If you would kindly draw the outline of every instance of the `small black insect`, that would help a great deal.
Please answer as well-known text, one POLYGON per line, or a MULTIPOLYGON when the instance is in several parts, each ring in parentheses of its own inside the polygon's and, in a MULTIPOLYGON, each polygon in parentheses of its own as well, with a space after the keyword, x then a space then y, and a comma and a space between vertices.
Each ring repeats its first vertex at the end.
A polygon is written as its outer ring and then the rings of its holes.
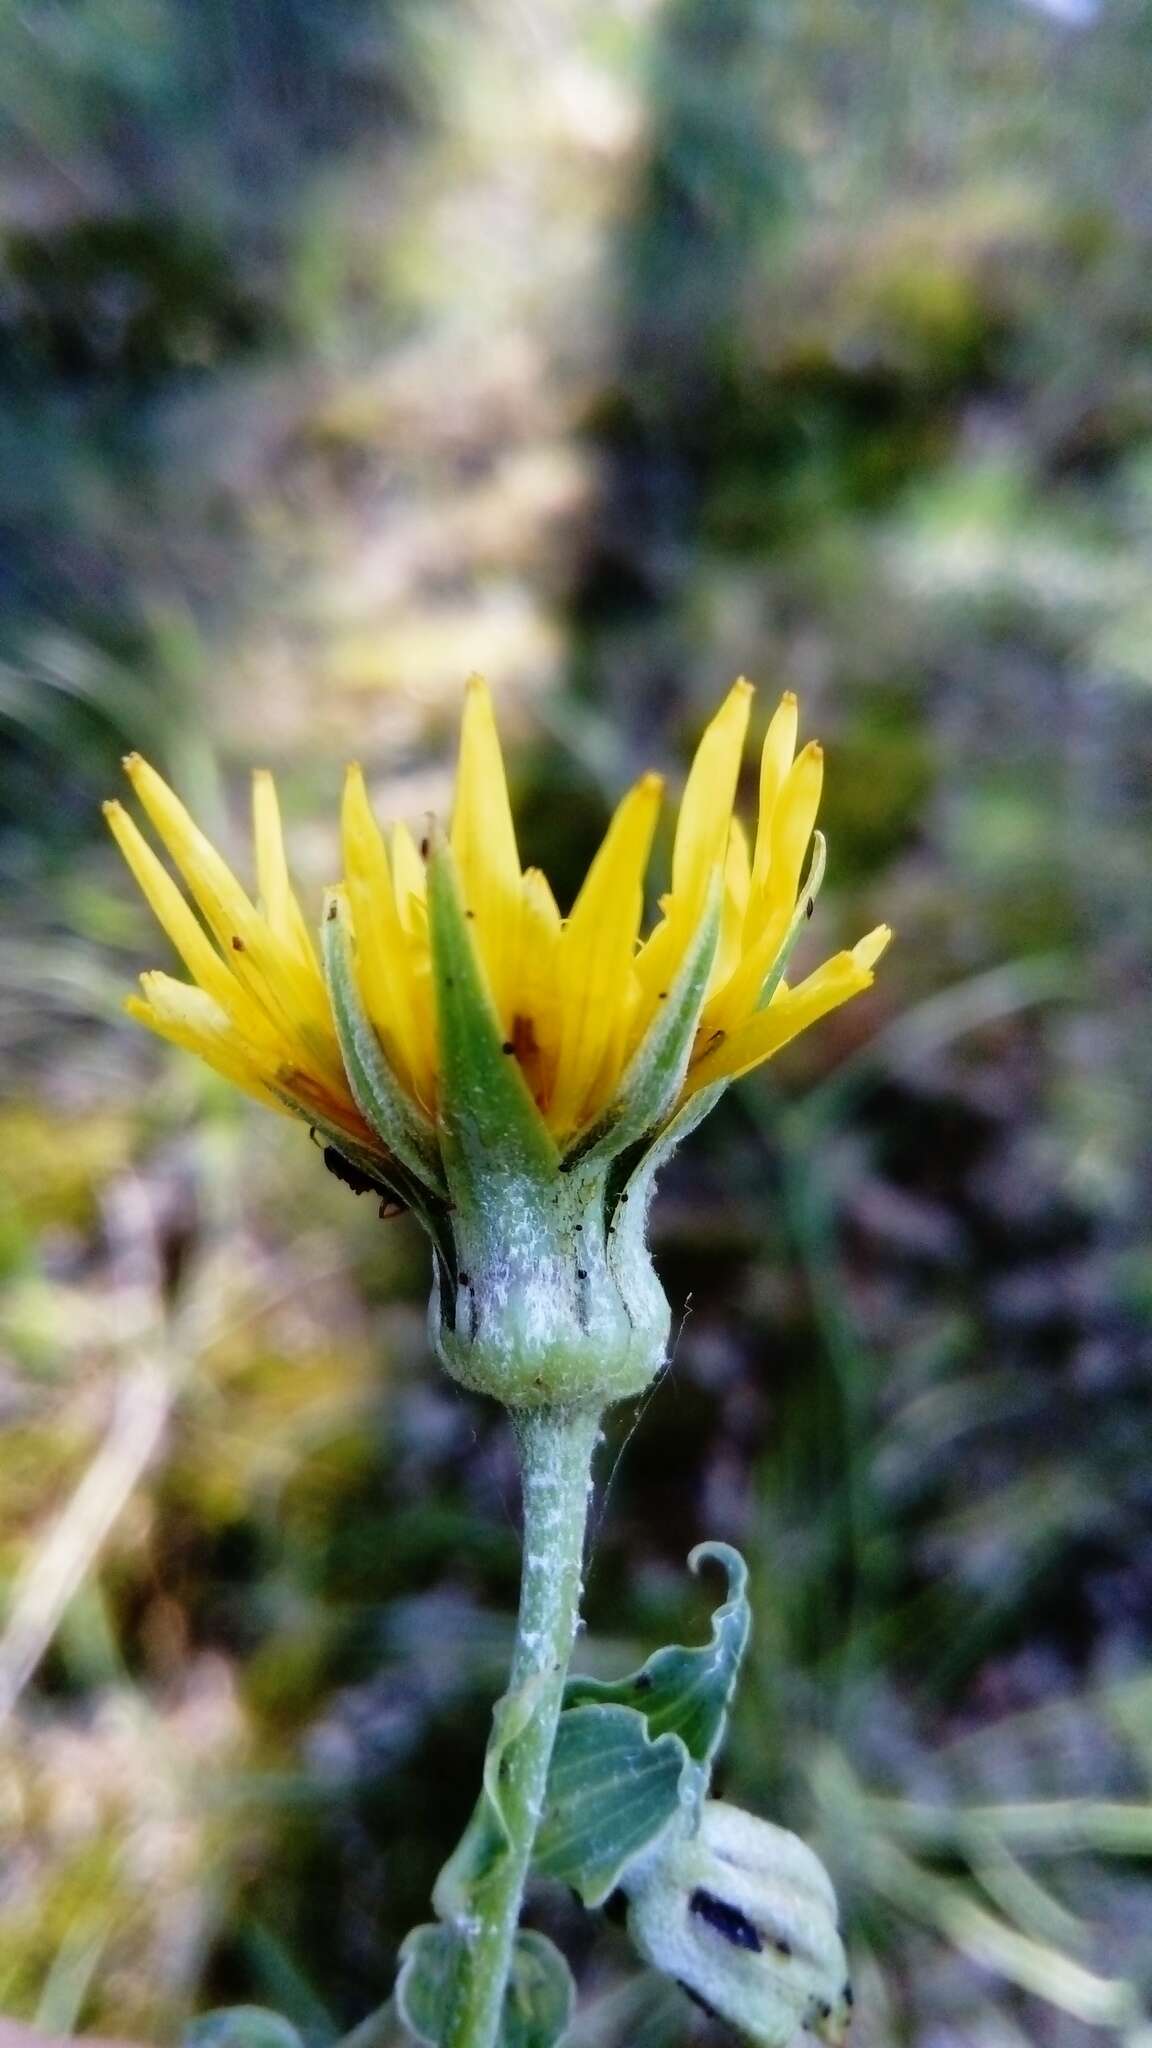
POLYGON ((382 1219, 390 1219, 404 1212, 407 1206, 384 1183, 363 1171, 350 1161, 333 1145, 324 1145, 322 1156, 326 1168, 356 1195, 373 1194, 380 1196, 380 1215, 382 1219))

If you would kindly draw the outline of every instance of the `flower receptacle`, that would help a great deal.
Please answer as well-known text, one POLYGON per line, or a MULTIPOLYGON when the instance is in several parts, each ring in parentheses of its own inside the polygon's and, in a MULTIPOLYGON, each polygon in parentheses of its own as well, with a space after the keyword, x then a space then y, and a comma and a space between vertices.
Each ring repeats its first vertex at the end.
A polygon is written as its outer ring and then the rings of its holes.
POLYGON ((515 1407, 590 1402, 602 1405, 640 1393, 659 1371, 666 1356, 671 1314, 645 1249, 637 1257, 609 1195, 607 1168, 556 1167, 548 1177, 518 1177, 491 1171, 482 1177, 454 1173, 449 1159, 449 1178, 456 1198, 451 1219, 457 1270, 438 1272, 430 1309, 432 1340, 443 1365, 457 1380, 515 1407))

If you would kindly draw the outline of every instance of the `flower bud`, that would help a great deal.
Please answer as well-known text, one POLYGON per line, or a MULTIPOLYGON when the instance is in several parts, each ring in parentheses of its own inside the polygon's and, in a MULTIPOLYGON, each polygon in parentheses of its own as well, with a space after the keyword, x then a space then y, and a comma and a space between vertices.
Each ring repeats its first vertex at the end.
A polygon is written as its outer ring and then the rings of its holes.
POLYGON ((840 2048, 848 2033, 852 2001, 833 1888, 820 1860, 796 1835, 722 1801, 705 1801, 698 1831, 667 1838, 647 1861, 625 1877, 630 1935, 647 1962, 677 1981, 691 1997, 761 2048, 784 2048, 803 2027, 830 2048, 840 2048))

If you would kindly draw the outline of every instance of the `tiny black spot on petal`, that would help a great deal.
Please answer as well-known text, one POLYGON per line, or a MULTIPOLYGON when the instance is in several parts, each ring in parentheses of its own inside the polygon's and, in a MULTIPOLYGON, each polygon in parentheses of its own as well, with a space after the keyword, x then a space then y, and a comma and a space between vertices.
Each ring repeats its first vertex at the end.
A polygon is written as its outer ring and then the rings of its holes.
POLYGON ((514 1041, 510 1040, 503 1041, 501 1049, 505 1055, 514 1055, 516 1050, 514 1041))
POLYGON ((231 940, 231 946, 234 951, 239 952, 243 952, 246 950, 244 940, 238 935, 232 935, 231 940))

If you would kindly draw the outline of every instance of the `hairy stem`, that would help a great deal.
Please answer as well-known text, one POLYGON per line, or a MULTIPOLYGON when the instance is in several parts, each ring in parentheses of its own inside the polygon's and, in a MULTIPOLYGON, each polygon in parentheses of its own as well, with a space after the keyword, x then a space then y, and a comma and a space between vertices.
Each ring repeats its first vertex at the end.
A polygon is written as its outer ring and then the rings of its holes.
POLYGON ((485 1888, 484 1910, 469 1933, 459 1973, 445 2048, 496 2048, 524 1887, 541 1812, 564 1683, 578 1621, 592 1457, 599 1431, 600 1413, 594 1408, 545 1408, 514 1413, 521 1460, 523 1495, 523 1555, 520 1603, 509 1693, 533 1687, 534 1705, 530 1720, 505 1750, 501 1772, 501 1803, 512 1851, 502 1859, 498 1879, 485 1888))

